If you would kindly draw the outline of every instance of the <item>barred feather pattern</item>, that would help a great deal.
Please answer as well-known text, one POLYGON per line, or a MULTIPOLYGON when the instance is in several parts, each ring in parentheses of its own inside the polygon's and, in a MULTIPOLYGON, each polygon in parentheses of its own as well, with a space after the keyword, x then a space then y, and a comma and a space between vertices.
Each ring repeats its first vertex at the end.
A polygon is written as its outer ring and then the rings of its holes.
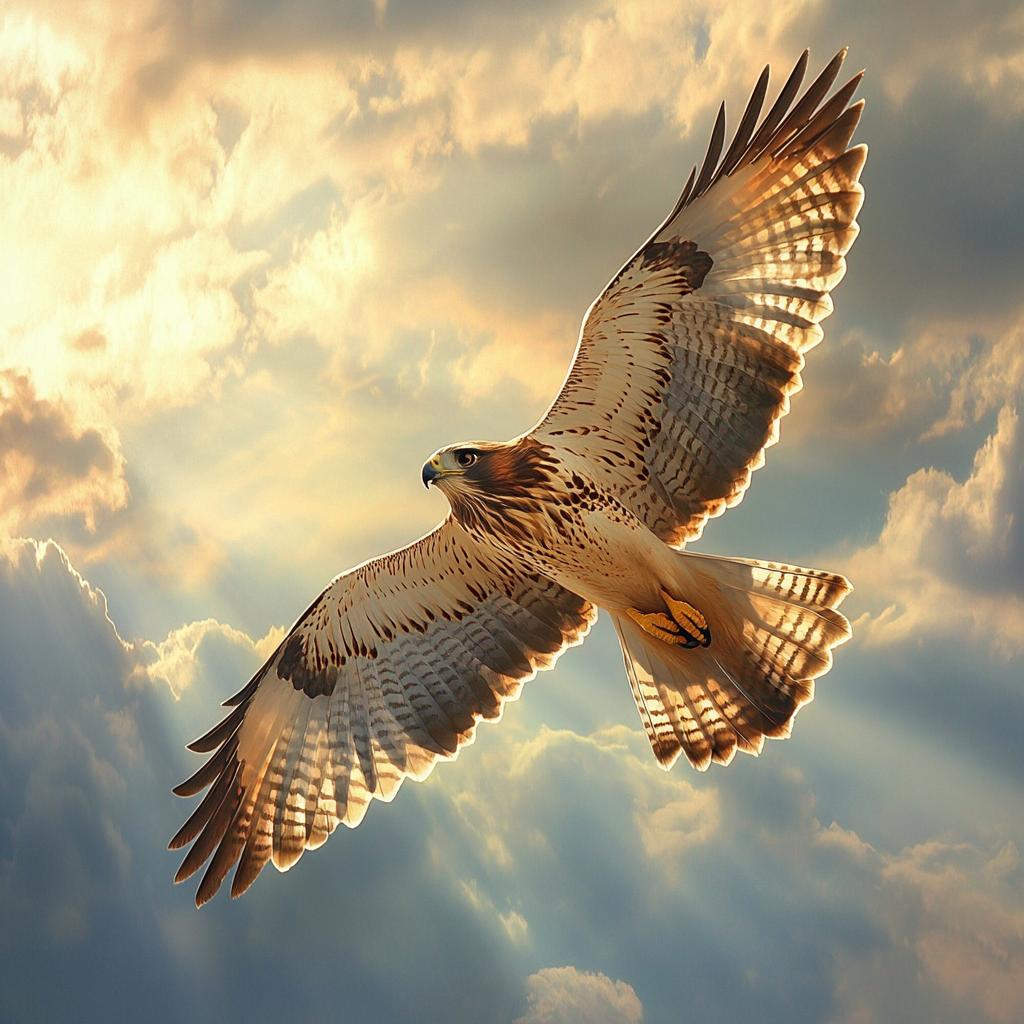
POLYGON ((531 436, 593 464, 596 478, 664 541, 677 548, 700 535, 707 521, 741 500, 753 471, 763 465, 765 449, 775 443, 792 395, 800 389, 804 354, 822 339, 820 323, 833 309, 829 293, 845 273, 845 257, 859 230, 855 220, 864 196, 858 180, 867 155, 865 146, 848 147, 863 104, 848 105, 861 76, 856 76, 822 105, 846 54, 843 50, 794 104, 807 59, 805 52, 774 108, 755 132, 754 127, 767 83, 767 68, 725 158, 719 163, 724 106, 703 171, 694 186, 694 174, 668 220, 611 281, 586 315, 574 361, 560 393, 531 436), (644 472, 631 469, 638 456, 644 472))
POLYGON ((341 575, 324 591, 246 688, 228 702, 236 710, 191 748, 213 754, 208 764, 174 791, 191 796, 208 786, 211 792, 170 843, 172 850, 193 843, 175 879, 181 882, 211 859, 196 895, 197 906, 212 897, 237 861, 231 894, 240 896, 269 861, 285 871, 308 849, 320 846, 341 822, 353 828, 362 820, 371 799, 392 800, 404 778, 425 779, 437 761, 454 758, 474 737, 478 721, 499 721, 505 702, 518 698, 524 683, 540 669, 550 668, 563 650, 582 641, 598 613, 587 601, 474 541, 451 518, 415 544, 341 575))
POLYGON ((773 563, 686 555, 699 563, 694 571, 705 579, 704 603, 713 636, 727 640, 708 649, 686 650, 654 642, 629 617, 612 614, 622 645, 627 672, 642 721, 659 764, 669 769, 682 752, 697 770, 706 770, 712 762, 729 764, 737 750, 757 755, 766 738, 788 738, 798 709, 813 699, 815 679, 831 669, 833 649, 851 636, 848 620, 835 609, 851 589, 847 579, 837 574, 773 563))

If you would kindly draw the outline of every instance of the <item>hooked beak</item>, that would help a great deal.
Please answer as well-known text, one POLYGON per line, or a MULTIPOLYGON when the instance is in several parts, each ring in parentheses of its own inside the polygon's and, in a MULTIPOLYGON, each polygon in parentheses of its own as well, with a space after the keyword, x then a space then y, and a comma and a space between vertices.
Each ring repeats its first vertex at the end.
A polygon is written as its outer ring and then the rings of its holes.
POLYGON ((442 474, 439 469, 434 466, 433 461, 429 461, 423 465, 421 476, 424 486, 429 488, 430 484, 440 478, 442 474))

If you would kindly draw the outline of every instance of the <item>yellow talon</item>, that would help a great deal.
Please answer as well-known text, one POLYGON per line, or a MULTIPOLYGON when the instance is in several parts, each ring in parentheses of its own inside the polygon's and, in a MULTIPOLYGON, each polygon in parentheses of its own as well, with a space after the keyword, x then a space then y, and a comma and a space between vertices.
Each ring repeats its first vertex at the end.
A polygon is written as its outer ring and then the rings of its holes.
POLYGON ((679 629, 675 622, 666 614, 660 612, 642 613, 635 609, 629 608, 626 613, 638 623, 643 630, 651 635, 668 643, 677 644, 683 640, 679 633, 679 629))
POLYGON ((674 599, 662 589, 661 594, 675 621, 682 630, 687 633, 701 646, 706 647, 710 646, 711 636, 709 625, 704 615, 696 608, 687 602, 674 599))
POLYGON ((684 648, 709 647, 711 642, 711 632, 706 619, 702 613, 688 602, 676 600, 664 591, 660 592, 672 617, 662 612, 644 613, 632 608, 626 610, 628 615, 647 633, 667 643, 683 646, 684 648))

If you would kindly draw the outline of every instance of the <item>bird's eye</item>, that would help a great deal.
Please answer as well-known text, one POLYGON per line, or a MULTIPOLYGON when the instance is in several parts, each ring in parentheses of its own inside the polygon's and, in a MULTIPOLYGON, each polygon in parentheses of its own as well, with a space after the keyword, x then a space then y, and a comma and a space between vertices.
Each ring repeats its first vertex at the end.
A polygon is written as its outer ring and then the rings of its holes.
POLYGON ((456 459, 459 466, 463 468, 468 468, 474 465, 478 458, 477 454, 467 451, 462 451, 457 454, 456 459))

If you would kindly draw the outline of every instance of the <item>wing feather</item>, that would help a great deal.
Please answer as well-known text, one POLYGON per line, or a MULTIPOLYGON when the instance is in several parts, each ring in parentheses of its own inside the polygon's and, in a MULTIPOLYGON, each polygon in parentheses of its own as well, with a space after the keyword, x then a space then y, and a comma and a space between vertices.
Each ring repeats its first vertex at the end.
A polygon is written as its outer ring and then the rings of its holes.
POLYGON ((769 67, 765 66, 748 102, 733 140, 715 175, 715 180, 730 173, 738 164, 749 144, 761 110, 769 82, 769 67))
POLYGON ((741 168, 761 156, 770 143, 790 108, 797 94, 805 76, 809 58, 809 50, 805 49, 799 58, 771 109, 758 129, 746 150, 737 163, 737 168, 741 168))
POLYGON ((371 561, 337 578, 311 606, 252 681, 230 700, 227 718, 190 746, 213 756, 175 792, 193 796, 208 786, 210 791, 170 843, 175 850, 193 842, 175 879, 181 882, 210 860, 196 897, 198 906, 213 896, 236 861, 232 896, 246 891, 269 860, 285 871, 308 849, 321 845, 341 821, 353 828, 361 821, 371 799, 392 800, 404 778, 425 779, 437 761, 454 758, 474 737, 478 721, 496 720, 538 669, 550 668, 564 649, 583 640, 597 612, 588 602, 473 541, 451 518, 412 546, 371 561))
POLYGON ((692 194, 692 198, 697 198, 705 192, 712 179, 719 162, 725 135, 725 106, 724 101, 720 106, 706 154, 692 194))
POLYGON ((864 147, 848 148, 864 103, 849 104, 862 76, 855 76, 826 101, 846 54, 838 53, 801 97, 796 97, 808 63, 805 51, 763 123, 754 129, 767 87, 766 73, 759 80, 733 140, 720 163, 725 123, 720 110, 700 174, 691 179, 667 221, 612 280, 585 317, 575 358, 560 394, 531 435, 575 461, 584 460, 603 484, 666 542, 678 547, 700 535, 708 519, 741 500, 753 471, 764 463, 764 450, 777 440, 779 422, 800 387, 804 353, 822 340, 820 322, 832 312, 830 292, 846 273, 845 255, 857 236, 856 217, 864 197, 858 180, 867 154, 864 147), (636 455, 647 472, 636 474, 636 455))

